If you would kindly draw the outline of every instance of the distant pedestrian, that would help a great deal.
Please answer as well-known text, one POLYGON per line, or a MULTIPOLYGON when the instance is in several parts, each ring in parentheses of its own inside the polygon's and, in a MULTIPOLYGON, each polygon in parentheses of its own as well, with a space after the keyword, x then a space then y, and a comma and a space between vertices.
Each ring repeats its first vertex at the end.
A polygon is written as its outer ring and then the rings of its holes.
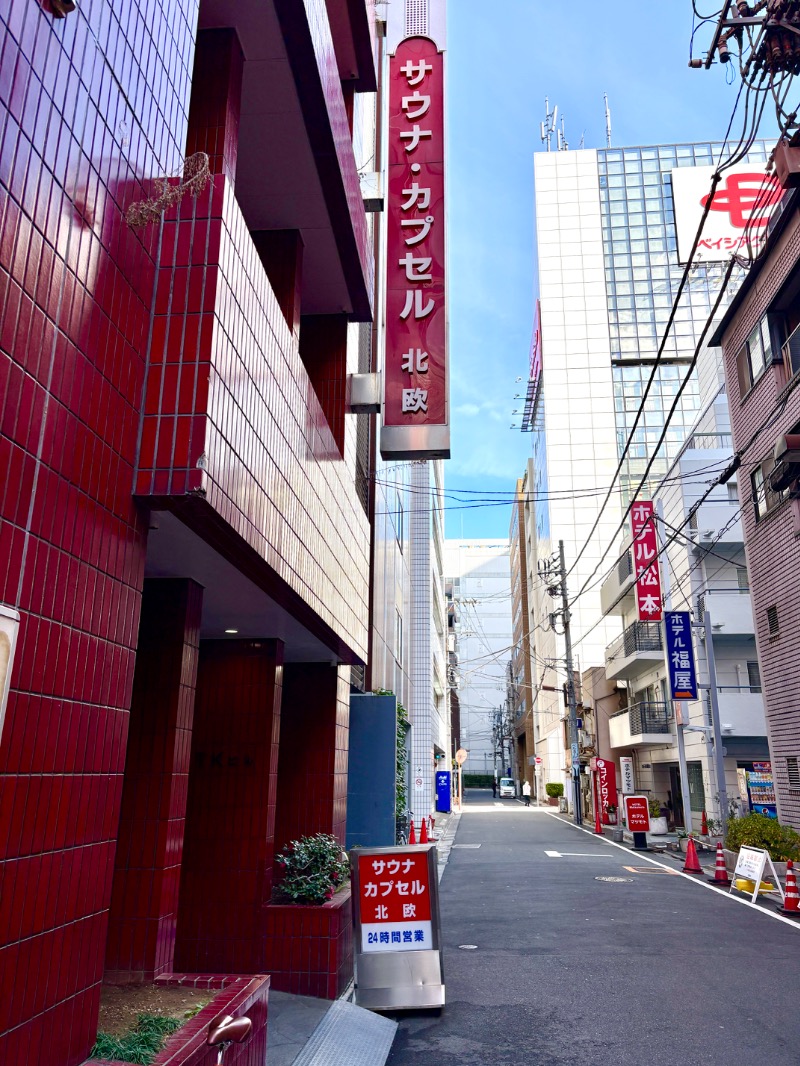
POLYGON ((497 798, 497 783, 496 779, 493 778, 492 783, 492 788, 493 798, 497 798))
POLYGON ((530 807, 531 787, 530 783, 526 780, 525 780, 522 787, 522 791, 524 799, 524 807, 530 807))

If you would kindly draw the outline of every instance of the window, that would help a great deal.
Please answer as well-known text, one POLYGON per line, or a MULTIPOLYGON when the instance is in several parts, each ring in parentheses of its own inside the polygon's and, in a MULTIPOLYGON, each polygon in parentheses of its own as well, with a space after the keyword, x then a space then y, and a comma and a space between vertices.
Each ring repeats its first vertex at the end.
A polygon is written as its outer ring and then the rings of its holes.
POLYGON ((739 500, 738 493, 738 484, 733 480, 732 482, 728 482, 727 487, 728 497, 729 501, 738 504, 739 500))
POLYGON ((403 619, 399 610, 396 610, 395 648, 395 657, 398 663, 402 663, 404 657, 403 652, 403 619))
POLYGON ((767 514, 788 498, 788 489, 784 489, 778 492, 771 487, 770 476, 774 467, 774 457, 770 455, 751 473, 751 484, 752 500, 756 521, 763 519, 767 514))
POLYGON ((779 624, 778 609, 775 604, 767 609, 767 618, 769 634, 770 638, 779 636, 779 624))
POLYGON ((757 661, 747 661, 747 667, 749 688, 751 693, 761 693, 762 689, 759 664, 757 661))
POLYGON ((402 553, 404 542, 404 512, 402 498, 398 491, 396 497, 397 506, 396 515, 396 532, 397 542, 402 553))
POLYGON ((789 782, 789 789, 792 791, 800 791, 800 767, 798 764, 798 757, 787 757, 786 761, 787 765, 787 770, 789 782))
POLYGON ((739 592, 743 594, 748 594, 750 590, 749 583, 749 575, 746 567, 737 567, 737 581, 739 592))
POLYGON ((784 365, 787 379, 791 379, 800 369, 800 328, 796 328, 789 337, 785 343, 783 350, 784 365))
POLYGON ((769 315, 762 318, 750 334, 737 356, 737 373, 741 398, 745 396, 767 367, 773 363, 780 351, 783 338, 781 320, 776 316, 769 315))

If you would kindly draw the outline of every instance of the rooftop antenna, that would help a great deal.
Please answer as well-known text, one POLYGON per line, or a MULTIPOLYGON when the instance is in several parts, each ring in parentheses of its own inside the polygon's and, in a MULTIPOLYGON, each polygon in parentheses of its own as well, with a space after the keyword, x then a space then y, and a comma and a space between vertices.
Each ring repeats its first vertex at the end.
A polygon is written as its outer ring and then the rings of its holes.
POLYGON ((566 139, 564 119, 562 115, 561 122, 561 127, 557 132, 558 151, 566 151, 570 148, 566 139))
POLYGON ((558 106, 555 105, 552 112, 550 111, 549 98, 545 97, 545 106, 546 116, 544 121, 540 123, 540 129, 541 141, 547 145, 547 151, 551 152, 551 140, 554 133, 558 133, 557 129, 558 111, 558 106))
POLYGON ((612 137, 611 114, 608 102, 608 97, 607 93, 604 93, 605 113, 606 135, 606 147, 610 148, 612 144, 612 137))

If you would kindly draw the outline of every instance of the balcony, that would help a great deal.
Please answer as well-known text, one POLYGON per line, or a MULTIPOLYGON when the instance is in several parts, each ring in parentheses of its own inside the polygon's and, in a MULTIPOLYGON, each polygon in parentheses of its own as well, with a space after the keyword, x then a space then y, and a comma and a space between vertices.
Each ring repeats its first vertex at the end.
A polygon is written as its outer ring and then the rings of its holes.
POLYGON ((690 521, 689 531, 696 544, 697 549, 701 549, 705 546, 712 547, 717 550, 719 546, 741 547, 744 542, 742 523, 737 503, 732 502, 710 501, 701 505, 690 521))
POLYGON ((637 703, 611 717, 609 721, 609 742, 612 749, 670 745, 674 742, 671 726, 672 712, 665 702, 646 701, 637 703))
POLYGON ((613 613, 623 614, 625 610, 629 610, 633 603, 635 580, 632 553, 629 548, 622 556, 612 572, 601 586, 601 609, 604 616, 613 613))
MULTIPOLYGON (((720 714, 720 725, 723 738, 727 737, 757 737, 767 735, 762 692, 746 687, 719 686, 718 691, 720 714)), ((706 692, 704 697, 706 720, 711 725, 710 695, 706 692)))
POLYGON ((753 637, 755 633, 751 599, 746 590, 712 590, 698 597, 698 614, 700 622, 705 610, 710 613, 714 640, 730 638, 753 637))
POLYGON ((629 679, 636 677, 663 662, 664 656, 661 627, 660 623, 637 621, 628 627, 606 650, 606 675, 609 680, 629 679))

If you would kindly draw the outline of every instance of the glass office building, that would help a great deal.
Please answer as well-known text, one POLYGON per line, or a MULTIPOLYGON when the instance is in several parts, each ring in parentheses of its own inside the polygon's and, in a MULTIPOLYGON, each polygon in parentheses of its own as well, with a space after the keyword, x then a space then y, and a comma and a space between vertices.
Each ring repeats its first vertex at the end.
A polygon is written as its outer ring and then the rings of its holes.
MULTIPOLYGON (((722 145, 707 143, 598 150, 597 155, 598 176, 617 443, 621 455, 656 359, 683 271, 677 258, 670 173, 679 166, 702 167, 718 163, 722 145)), ((724 271, 724 263, 695 266, 680 305, 629 452, 622 479, 626 500, 640 481, 685 373, 681 364, 691 360, 724 271)), ((682 396, 668 429, 665 445, 653 467, 650 482, 657 483, 688 434, 700 405, 698 379, 694 374, 682 396)), ((767 156, 766 146, 759 142, 747 157, 754 169, 763 170, 767 156)))
MULTIPOLYGON (((546 464, 550 538, 542 554, 563 538, 569 568, 584 546, 639 409, 683 273, 676 249, 671 174, 676 168, 716 165, 723 151, 722 144, 706 143, 536 154, 535 161, 536 218, 542 349, 541 378, 529 392, 537 401, 528 406, 525 429, 544 428, 545 446, 537 449, 546 464)), ((589 584, 572 614, 583 667, 603 663, 602 650, 616 634, 609 622, 600 622, 599 582, 616 554, 602 555, 653 453, 717 293, 725 264, 707 263, 693 267, 612 500, 570 578, 571 593, 589 584)), ((722 380, 717 353, 706 349, 682 396, 642 496, 662 477, 694 423, 701 406, 718 388, 722 380)), ((744 162, 757 172, 764 170, 769 148, 759 141, 744 162)), ((729 285, 731 296, 738 284, 735 274, 729 285)))

